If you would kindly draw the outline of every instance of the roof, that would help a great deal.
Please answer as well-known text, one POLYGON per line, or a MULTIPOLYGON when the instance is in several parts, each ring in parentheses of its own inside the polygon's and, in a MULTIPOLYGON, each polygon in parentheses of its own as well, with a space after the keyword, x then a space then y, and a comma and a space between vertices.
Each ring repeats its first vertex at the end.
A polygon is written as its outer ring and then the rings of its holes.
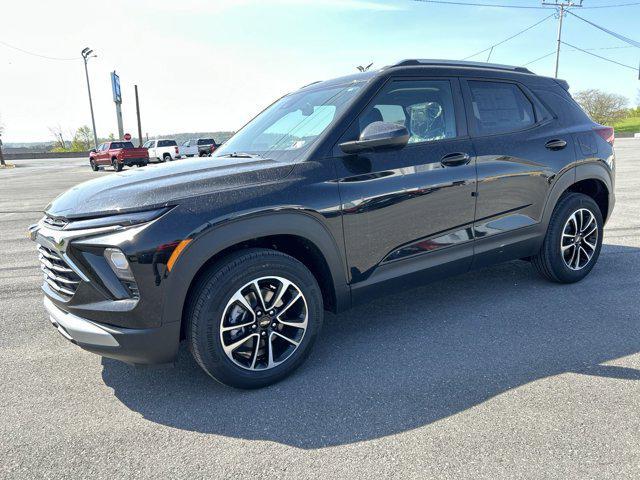
POLYGON ((300 88, 300 90, 306 89, 325 88, 328 86, 340 85, 355 82, 361 82, 368 81, 388 71, 396 68, 425 67, 440 67, 472 69, 509 72, 520 74, 526 74, 543 79, 528 69, 524 67, 492 63, 441 59, 406 59, 391 65, 382 68, 349 75, 337 78, 313 82, 300 88))
POLYGON ((386 68, 410 66, 436 66, 459 67, 466 67, 495 70, 502 70, 523 73, 534 74, 528 69, 523 67, 483 62, 464 61, 440 59, 406 59, 386 68))

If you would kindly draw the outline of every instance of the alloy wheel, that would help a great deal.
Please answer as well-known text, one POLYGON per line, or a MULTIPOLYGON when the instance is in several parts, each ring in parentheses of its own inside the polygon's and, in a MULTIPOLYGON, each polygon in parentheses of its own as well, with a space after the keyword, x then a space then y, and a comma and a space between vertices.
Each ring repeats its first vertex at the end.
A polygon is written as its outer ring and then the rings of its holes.
POLYGON ((220 339, 224 352, 234 364, 248 370, 257 371, 270 369, 281 364, 291 357, 298 348, 306 333, 308 322, 308 309, 306 300, 300 288, 289 280, 276 276, 259 278, 247 283, 235 292, 225 307, 220 324, 220 339))
POLYGON ((561 252, 564 263, 570 269, 575 271, 583 269, 591 260, 596 250, 598 239, 598 225, 597 220, 592 212, 586 208, 582 208, 577 210, 568 218, 563 229, 561 239, 561 252))

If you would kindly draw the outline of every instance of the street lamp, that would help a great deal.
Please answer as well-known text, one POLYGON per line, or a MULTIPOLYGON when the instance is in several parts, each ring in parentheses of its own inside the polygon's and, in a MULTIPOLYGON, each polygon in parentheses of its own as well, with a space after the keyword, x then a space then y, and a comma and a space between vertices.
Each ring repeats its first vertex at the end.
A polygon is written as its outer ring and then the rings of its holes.
POLYGON ((93 109, 91 93, 88 72, 87 63, 89 58, 98 56, 92 52, 94 51, 86 46, 81 52, 84 62, 88 93, 91 113, 93 131, 94 139, 94 148, 97 148, 98 142, 95 124, 94 112, 93 109))

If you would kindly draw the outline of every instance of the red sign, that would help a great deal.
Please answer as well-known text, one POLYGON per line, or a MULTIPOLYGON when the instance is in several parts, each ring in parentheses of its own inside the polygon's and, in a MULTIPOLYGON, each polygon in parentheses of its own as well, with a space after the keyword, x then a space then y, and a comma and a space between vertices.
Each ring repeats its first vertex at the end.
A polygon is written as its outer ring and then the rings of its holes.
POLYGON ((124 136, 124 140, 126 141, 130 141, 132 137, 131 136, 129 133, 125 133, 124 136))

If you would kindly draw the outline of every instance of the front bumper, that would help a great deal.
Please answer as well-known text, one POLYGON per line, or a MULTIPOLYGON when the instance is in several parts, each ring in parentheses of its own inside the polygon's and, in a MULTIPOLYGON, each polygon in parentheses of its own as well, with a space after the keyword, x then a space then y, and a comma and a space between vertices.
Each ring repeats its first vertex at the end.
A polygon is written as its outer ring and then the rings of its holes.
POLYGON ((118 328, 98 323, 64 311, 56 306, 51 300, 45 297, 44 304, 52 324, 68 340, 86 350, 107 357, 133 364, 150 364, 165 363, 173 361, 177 354, 179 344, 180 322, 169 323, 157 328, 136 329, 118 328))

